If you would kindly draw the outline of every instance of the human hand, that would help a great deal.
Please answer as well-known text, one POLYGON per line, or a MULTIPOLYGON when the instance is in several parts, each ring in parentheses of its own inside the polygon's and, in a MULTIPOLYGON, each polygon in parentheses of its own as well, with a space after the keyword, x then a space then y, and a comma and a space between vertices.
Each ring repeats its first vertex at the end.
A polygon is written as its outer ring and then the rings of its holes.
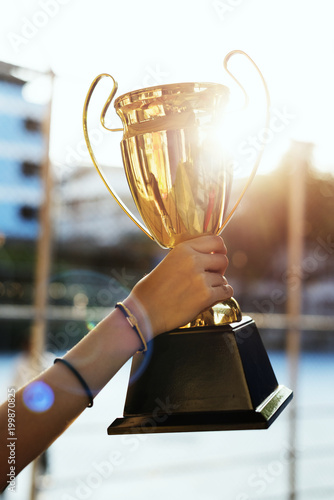
POLYGON ((186 324, 203 310, 220 301, 230 298, 233 294, 233 290, 224 276, 228 264, 227 251, 224 243, 221 237, 213 235, 205 235, 179 244, 171 250, 159 265, 155 269, 136 284, 128 298, 124 302, 137 318, 139 324, 147 339, 163 332, 168 331, 186 324))

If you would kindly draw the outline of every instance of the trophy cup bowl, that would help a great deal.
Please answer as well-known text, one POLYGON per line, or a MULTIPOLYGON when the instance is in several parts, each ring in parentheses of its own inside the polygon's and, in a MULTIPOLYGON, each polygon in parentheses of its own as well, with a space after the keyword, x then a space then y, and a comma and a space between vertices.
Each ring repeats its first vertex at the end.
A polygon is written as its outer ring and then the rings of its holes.
MULTIPOLYGON (((232 183, 232 173, 229 162, 221 143, 216 138, 216 132, 228 101, 229 89, 223 85, 210 83, 182 83, 157 86, 128 93, 116 99, 114 106, 124 125, 124 131, 121 148, 126 177, 135 203, 141 216, 154 240, 163 248, 171 248, 185 240, 206 234, 219 234, 224 220, 232 183)), ((218 324, 241 319, 240 308, 233 298, 224 304, 218 304, 194 318, 190 325, 218 324)))
POLYGON ((228 174, 221 152, 212 140, 216 118, 222 115, 228 99, 228 89, 222 85, 212 84, 187 83, 159 86, 130 93, 115 100, 115 107, 125 126, 121 147, 125 170, 133 198, 143 219, 154 238, 162 247, 170 248, 184 240, 208 233, 217 234, 222 225, 230 186, 228 174))
MULTIPOLYGON (((224 85, 213 83, 185 83, 161 85, 126 93, 115 100, 114 107, 124 126, 119 129, 108 129, 104 124, 105 115, 117 90, 117 84, 111 75, 103 74, 95 78, 87 94, 83 118, 85 139, 93 162, 109 191, 129 217, 151 238, 164 248, 171 248, 185 240, 207 234, 219 234, 230 219, 255 174, 260 158, 260 154, 244 189, 229 215, 226 210, 230 196, 233 174, 223 138, 219 138, 217 132, 228 103, 229 89, 224 85), (90 99, 97 83, 106 76, 113 80, 113 89, 101 113, 101 124, 109 131, 123 131, 121 149, 125 173, 133 199, 146 227, 141 224, 121 201, 102 174, 90 144, 87 123, 87 112, 90 99)), ((291 391, 278 383, 254 322, 250 317, 243 318, 237 302, 233 298, 221 304, 215 304, 188 324, 172 332, 167 332, 150 341, 148 353, 138 353, 133 357, 130 380, 123 417, 115 420, 108 430, 109 435, 139 432, 166 432, 268 427, 292 398, 291 391), (168 400, 170 404, 167 412, 163 402, 168 400)), ((225 57, 225 67, 230 56, 240 51, 234 51, 225 57)), ((262 74, 251 59, 262 78, 262 74)))

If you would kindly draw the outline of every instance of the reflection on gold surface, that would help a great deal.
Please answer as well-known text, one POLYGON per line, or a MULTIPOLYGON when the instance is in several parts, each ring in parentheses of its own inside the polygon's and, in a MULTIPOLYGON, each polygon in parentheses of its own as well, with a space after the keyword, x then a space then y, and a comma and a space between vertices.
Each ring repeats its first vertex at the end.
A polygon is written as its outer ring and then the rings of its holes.
POLYGON ((124 124, 124 133, 121 147, 127 179, 136 205, 146 225, 160 246, 171 248, 181 241, 207 233, 217 234, 222 224, 231 183, 230 174, 222 146, 213 140, 217 121, 221 116, 228 99, 228 88, 217 84, 206 84, 186 83, 152 88, 133 92, 120 97, 115 102, 115 107, 124 124))

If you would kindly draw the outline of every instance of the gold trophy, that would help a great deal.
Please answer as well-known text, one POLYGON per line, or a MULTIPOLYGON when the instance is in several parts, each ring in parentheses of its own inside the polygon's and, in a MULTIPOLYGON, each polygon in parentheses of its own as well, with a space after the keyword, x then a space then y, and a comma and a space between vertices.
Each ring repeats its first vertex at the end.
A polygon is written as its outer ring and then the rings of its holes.
MULTIPOLYGON (((152 239, 165 248, 171 248, 185 240, 206 234, 219 234, 230 220, 256 173, 262 154, 261 150, 245 186, 229 214, 226 213, 232 182, 231 164, 226 155, 227 144, 217 133, 229 100, 229 89, 221 84, 211 83, 190 83, 170 84, 141 89, 122 95, 115 100, 114 106, 123 124, 122 128, 110 129, 105 126, 105 116, 117 90, 117 84, 110 74, 101 74, 95 78, 89 89, 84 106, 83 121, 84 135, 91 158, 108 190, 128 216, 152 239), (91 97, 98 82, 105 77, 113 79, 113 88, 102 110, 100 124, 109 131, 123 131, 121 149, 126 176, 134 201, 146 227, 127 208, 104 177, 92 149, 87 126, 87 113, 91 97)), ((123 417, 115 420, 108 429, 108 434, 120 434, 146 432, 174 432, 260 428, 268 428, 292 398, 292 391, 278 383, 254 322, 250 317, 242 317, 238 303, 232 298, 203 312, 190 323, 174 331, 165 333, 150 341, 148 352, 134 355, 123 417)), ((224 59, 224 68, 247 95, 241 85, 226 67, 230 58, 235 53, 243 54, 252 62, 260 76, 264 86, 267 102, 266 126, 269 126, 269 94, 264 78, 255 63, 242 51, 231 51, 224 59)))

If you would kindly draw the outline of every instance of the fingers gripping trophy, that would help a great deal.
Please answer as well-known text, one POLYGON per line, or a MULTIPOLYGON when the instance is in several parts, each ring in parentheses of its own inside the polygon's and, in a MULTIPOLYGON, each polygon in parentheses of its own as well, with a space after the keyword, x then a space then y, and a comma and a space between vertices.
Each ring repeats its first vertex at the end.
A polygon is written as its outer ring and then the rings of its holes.
MULTIPOLYGON (((226 213, 231 190, 233 173, 221 144, 225 138, 217 138, 217 129, 226 111, 229 98, 229 88, 217 83, 191 83, 169 84, 140 89, 120 96, 113 102, 116 112, 122 121, 123 128, 109 129, 105 124, 105 116, 117 91, 117 83, 111 75, 105 73, 97 76, 91 84, 85 100, 83 116, 84 135, 92 161, 108 190, 130 219, 150 238, 164 248, 172 248, 180 242, 206 234, 220 234, 229 222, 255 175, 263 153, 261 149, 248 179, 231 211, 226 213), (88 107, 96 86, 102 78, 111 78, 113 88, 101 112, 101 125, 111 132, 122 131, 121 149, 125 173, 133 199, 145 225, 132 214, 107 181, 97 161, 90 142, 87 121, 88 107)), ((109 434, 265 428, 271 424, 292 398, 292 391, 278 383, 254 322, 250 317, 243 317, 236 299, 232 298, 212 306, 182 328, 162 334, 151 341, 148 351, 134 355, 123 417, 115 420, 108 429, 109 434), (169 401, 169 410, 156 403, 169 401)), ((267 101, 266 127, 269 127, 269 92, 261 72, 252 59, 243 51, 234 50, 224 58, 224 68, 247 95, 242 86, 228 69, 228 62, 233 55, 242 54, 252 62, 262 81, 267 101)))

